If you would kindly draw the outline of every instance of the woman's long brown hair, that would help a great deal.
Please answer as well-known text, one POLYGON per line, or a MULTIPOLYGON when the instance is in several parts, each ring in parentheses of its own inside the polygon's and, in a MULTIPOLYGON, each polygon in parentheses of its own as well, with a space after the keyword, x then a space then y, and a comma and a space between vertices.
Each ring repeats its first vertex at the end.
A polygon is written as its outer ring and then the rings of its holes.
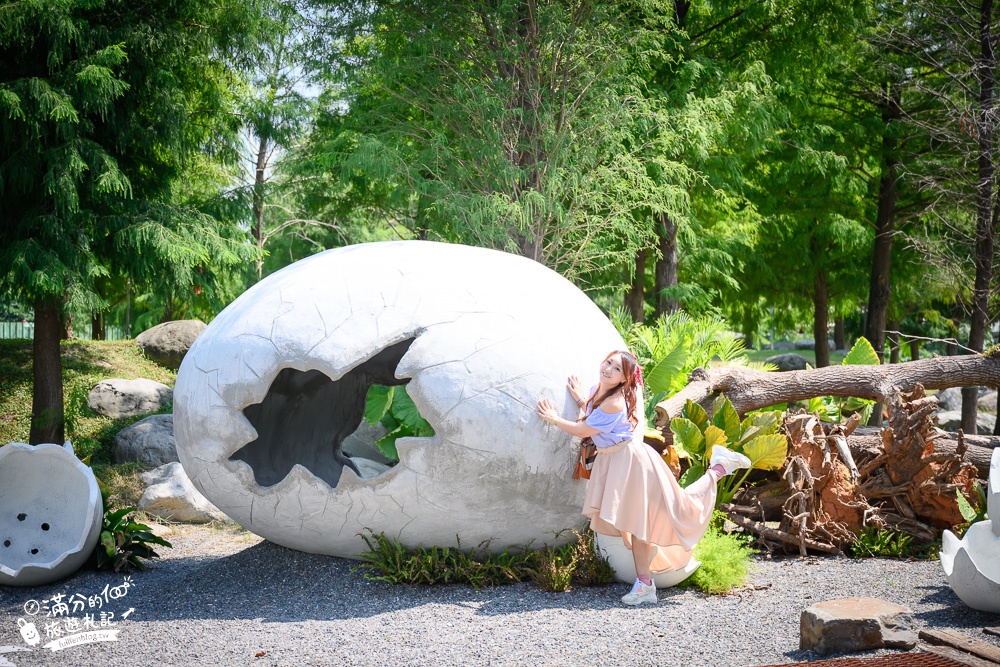
POLYGON ((639 421, 636 411, 636 388, 641 385, 641 374, 634 356, 630 352, 623 350, 616 350, 609 353, 603 361, 605 361, 615 354, 620 354, 622 361, 622 371, 625 378, 622 384, 597 397, 598 385, 586 403, 585 408, 589 406, 589 410, 585 410, 588 414, 598 407, 621 387, 625 400, 628 417, 633 429, 637 427, 639 421))

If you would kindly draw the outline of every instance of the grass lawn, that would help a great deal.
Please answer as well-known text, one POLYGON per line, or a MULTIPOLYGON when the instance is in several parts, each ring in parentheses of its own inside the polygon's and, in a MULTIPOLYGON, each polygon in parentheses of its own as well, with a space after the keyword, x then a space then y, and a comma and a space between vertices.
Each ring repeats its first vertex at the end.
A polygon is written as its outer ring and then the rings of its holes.
MULTIPOLYGON (((149 415, 116 419, 97 416, 88 407, 88 394, 99 381, 114 378, 132 379, 145 378, 173 386, 176 374, 146 359, 134 340, 116 341, 90 341, 75 340, 62 342, 63 385, 66 421, 65 437, 71 441, 78 456, 89 461, 98 479, 108 487, 112 498, 124 504, 135 504, 144 489, 138 477, 144 468, 136 464, 112 465, 112 441, 117 432, 149 415)), ((12 442, 28 442, 32 399, 32 343, 27 340, 0 340, 0 445, 12 442)), ((171 413, 173 407, 167 404, 160 412, 171 413)))

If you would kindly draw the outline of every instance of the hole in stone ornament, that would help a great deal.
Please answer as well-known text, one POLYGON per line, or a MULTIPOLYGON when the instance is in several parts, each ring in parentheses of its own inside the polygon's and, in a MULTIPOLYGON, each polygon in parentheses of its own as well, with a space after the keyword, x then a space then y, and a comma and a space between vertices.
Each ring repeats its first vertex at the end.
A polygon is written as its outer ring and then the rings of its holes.
POLYGON ((30 553, 33 555, 37 554, 39 550, 36 548, 32 548, 34 549, 31 549, 30 553))
POLYGON ((364 423, 366 400, 373 385, 389 388, 404 386, 409 380, 395 378, 395 370, 415 338, 410 338, 385 348, 335 381, 318 370, 301 371, 287 367, 279 372, 262 401, 244 408, 243 413, 256 430, 258 437, 234 453, 229 459, 246 462, 253 471, 257 484, 264 487, 279 483, 297 463, 331 486, 336 487, 344 466, 350 467, 360 477, 371 477, 395 463, 382 446, 374 447, 375 439, 384 439, 396 432, 392 440, 392 451, 396 436, 434 434, 428 423, 416 415, 427 427, 421 431, 397 432, 399 424, 383 419, 381 431, 367 428, 369 443, 358 435, 370 425, 364 423))
POLYGON ((41 529, 44 531, 48 531, 50 529, 50 525, 47 523, 42 523, 41 525, 41 529))
POLYGON ((11 541, 8 539, 3 542, 4 547, 8 547, 11 545, 11 541))
POLYGON ((26 518, 26 513, 21 513, 17 515, 18 522, 19 521, 24 521, 26 518))

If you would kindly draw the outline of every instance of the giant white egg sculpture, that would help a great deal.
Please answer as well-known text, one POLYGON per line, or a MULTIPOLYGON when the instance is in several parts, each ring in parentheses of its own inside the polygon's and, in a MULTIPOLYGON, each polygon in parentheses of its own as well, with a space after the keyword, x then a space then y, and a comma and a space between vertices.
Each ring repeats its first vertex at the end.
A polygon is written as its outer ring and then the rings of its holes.
POLYGON ((210 501, 241 525, 273 542, 304 551, 351 557, 364 552, 363 531, 383 532, 409 546, 475 546, 490 539, 492 548, 556 541, 556 532, 584 523, 580 511, 586 483, 570 479, 576 453, 573 438, 539 419, 534 409, 543 395, 562 408, 563 416, 575 419, 576 407, 565 387, 569 373, 593 382, 605 354, 624 345, 611 323, 584 293, 559 275, 531 260, 498 251, 430 242, 406 241, 357 245, 324 252, 289 266, 252 287, 215 318, 190 349, 179 370, 174 393, 174 426, 179 459, 194 484, 210 501), (397 440, 399 463, 386 470, 377 465, 358 466, 341 451, 342 442, 361 425, 368 386, 402 384, 436 435, 397 440))

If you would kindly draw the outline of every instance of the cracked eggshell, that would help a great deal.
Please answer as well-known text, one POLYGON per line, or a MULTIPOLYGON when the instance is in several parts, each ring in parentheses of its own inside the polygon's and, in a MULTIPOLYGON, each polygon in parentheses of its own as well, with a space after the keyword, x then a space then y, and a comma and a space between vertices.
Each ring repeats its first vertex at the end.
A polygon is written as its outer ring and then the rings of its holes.
MULTIPOLYGON (((614 572, 615 579, 621 582, 631 584, 636 580, 637 574, 631 549, 626 546, 621 536, 612 536, 595 533, 595 548, 600 555, 606 559, 614 572)), ((684 560, 684 565, 677 569, 667 569, 650 573, 657 589, 663 589, 676 586, 693 574, 702 563, 692 558, 692 552, 686 552, 686 559, 683 555, 679 560, 684 560)), ((676 549, 675 554, 684 554, 680 547, 666 547, 676 549)))
POLYGON ((558 274, 527 258, 491 250, 419 241, 360 244, 328 251, 293 264, 251 288, 223 311, 197 339, 179 369, 174 396, 175 436, 179 458, 193 483, 211 502, 244 527, 276 543, 302 551, 352 557, 366 550, 359 534, 368 529, 394 537, 406 546, 454 546, 457 536, 467 548, 492 539, 492 547, 557 542, 556 532, 580 524, 585 481, 570 479, 576 453, 572 436, 542 421, 535 413, 536 400, 545 395, 570 419, 576 418, 576 406, 566 389, 567 375, 578 374, 589 388, 606 353, 624 346, 614 327, 586 295, 558 274), (259 486, 250 465, 231 456, 258 436, 242 410, 262 401, 281 369, 318 370, 335 381, 391 345, 414 339, 394 370, 397 378, 410 380, 406 390, 435 431, 434 437, 398 439, 399 465, 365 480, 346 467, 333 486, 297 463, 280 482, 259 486))
POLYGON ((81 567, 94 550, 102 524, 103 506, 100 491, 92 470, 78 459, 68 441, 65 445, 10 443, 0 448, 0 585, 19 586, 34 586, 50 583, 69 576, 81 567))
POLYGON ((992 613, 1000 613, 1000 538, 993 533, 991 524, 987 521, 981 521, 971 525, 960 541, 955 534, 947 530, 942 533, 942 548, 940 552, 940 560, 947 579, 953 590, 964 603, 975 609, 992 613))

